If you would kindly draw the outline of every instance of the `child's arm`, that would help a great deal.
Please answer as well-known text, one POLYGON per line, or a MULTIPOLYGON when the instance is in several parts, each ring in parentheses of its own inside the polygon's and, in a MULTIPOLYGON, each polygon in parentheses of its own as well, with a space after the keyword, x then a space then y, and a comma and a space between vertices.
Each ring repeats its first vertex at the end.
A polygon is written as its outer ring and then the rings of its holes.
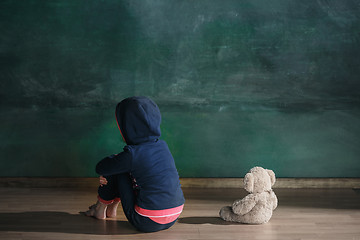
POLYGON ((107 185, 107 179, 105 177, 101 176, 99 178, 100 186, 107 185))
POLYGON ((113 156, 107 157, 101 160, 96 166, 96 171, 99 175, 106 176, 117 174, 121 173, 130 172, 131 168, 131 153, 125 151, 113 156))

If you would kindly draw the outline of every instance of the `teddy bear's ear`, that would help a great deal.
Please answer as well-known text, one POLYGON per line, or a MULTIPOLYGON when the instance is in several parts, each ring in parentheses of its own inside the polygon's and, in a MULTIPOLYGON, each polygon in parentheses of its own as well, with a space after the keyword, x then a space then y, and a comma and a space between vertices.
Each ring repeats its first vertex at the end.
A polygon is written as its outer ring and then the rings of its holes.
POLYGON ((244 187, 247 192, 252 193, 254 190, 254 177, 252 173, 247 173, 244 178, 244 187))
POLYGON ((271 186, 273 186, 275 183, 276 179, 275 174, 272 170, 266 169, 266 170, 268 173, 270 177, 271 182, 271 186))

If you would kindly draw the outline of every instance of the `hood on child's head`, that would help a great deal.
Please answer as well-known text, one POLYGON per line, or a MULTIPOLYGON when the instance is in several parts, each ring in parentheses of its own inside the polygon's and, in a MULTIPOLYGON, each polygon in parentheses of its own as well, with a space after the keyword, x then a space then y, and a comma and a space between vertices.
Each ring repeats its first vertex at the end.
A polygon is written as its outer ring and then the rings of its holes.
POLYGON ((123 100, 117 105, 116 110, 116 119, 121 133, 126 143, 130 145, 134 145, 149 141, 153 141, 158 139, 161 134, 160 128, 161 118, 160 110, 154 101, 146 97, 131 97, 123 100))

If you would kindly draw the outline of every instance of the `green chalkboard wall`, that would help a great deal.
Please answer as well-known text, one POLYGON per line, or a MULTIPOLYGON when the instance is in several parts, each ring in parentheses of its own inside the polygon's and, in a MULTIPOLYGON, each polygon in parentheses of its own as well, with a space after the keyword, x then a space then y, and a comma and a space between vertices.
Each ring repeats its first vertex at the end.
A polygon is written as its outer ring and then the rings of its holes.
POLYGON ((149 0, 78 0, 1 0, 0 8, 0 176, 95 176, 94 166, 102 157, 121 151, 124 145, 114 120, 114 109, 117 102, 126 97, 134 95, 145 95, 155 99, 162 112, 162 139, 166 140, 173 154, 181 177, 242 177, 252 167, 258 165, 275 170, 278 177, 360 177, 360 4, 358 0, 288 0, 196 0, 161 1, 149 0))

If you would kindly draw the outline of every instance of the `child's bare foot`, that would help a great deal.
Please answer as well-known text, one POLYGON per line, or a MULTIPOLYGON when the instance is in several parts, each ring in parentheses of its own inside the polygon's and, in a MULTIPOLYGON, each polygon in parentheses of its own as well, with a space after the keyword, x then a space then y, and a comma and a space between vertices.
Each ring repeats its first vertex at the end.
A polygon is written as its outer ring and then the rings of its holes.
POLYGON ((89 207, 89 210, 85 212, 85 215, 88 216, 94 217, 98 219, 105 219, 106 217, 106 215, 107 205, 104 204, 98 201, 97 203, 89 207))
POLYGON ((106 212, 106 216, 110 218, 115 218, 117 215, 117 208, 119 204, 119 202, 113 202, 113 203, 107 206, 106 212))

